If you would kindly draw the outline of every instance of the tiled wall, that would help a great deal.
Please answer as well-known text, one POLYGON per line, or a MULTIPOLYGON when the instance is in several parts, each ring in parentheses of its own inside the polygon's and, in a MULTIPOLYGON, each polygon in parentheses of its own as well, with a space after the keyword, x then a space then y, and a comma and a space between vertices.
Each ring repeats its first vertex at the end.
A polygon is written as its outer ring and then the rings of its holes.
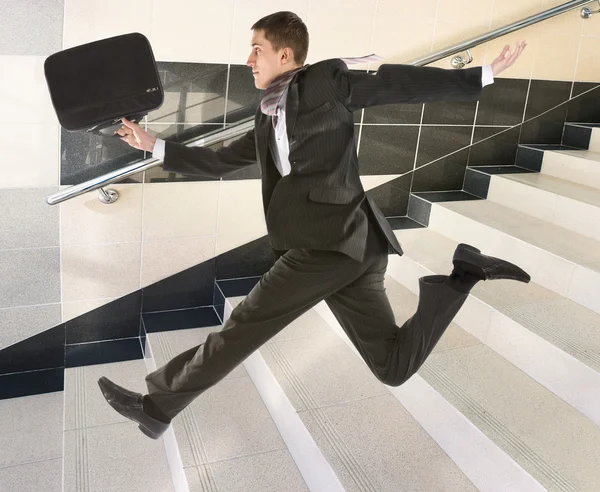
MULTIPOLYGON (((0 269, 5 280, 0 290, 0 349, 122 297, 124 313, 141 306, 143 297, 150 311, 203 300, 206 292, 182 301, 180 287, 195 284, 197 276, 220 267, 215 257, 265 235, 257 168, 223 180, 189 181, 156 168, 114 187, 122 196, 116 204, 105 206, 91 193, 58 206, 48 207, 43 198, 63 186, 79 182, 144 156, 114 138, 61 132, 47 93, 43 71, 45 57, 60 49, 134 30, 145 34, 151 40, 167 92, 164 107, 147 118, 147 129, 163 137, 182 138, 225 126, 253 113, 259 97, 245 64, 253 21, 268 13, 285 8, 296 12, 307 22, 312 40, 308 63, 331 57, 379 53, 389 62, 402 62, 561 3, 538 0, 517 3, 510 0, 461 1, 457 0, 322 0, 200 2, 196 0, 104 0, 50 0, 35 3, 3 0, 0 15, 0 167, 0 197, 4 206, 0 218, 0 269)), ((521 132, 509 131, 465 153, 457 150, 548 109, 550 101, 559 103, 588 86, 571 81, 600 82, 600 65, 591 62, 600 33, 599 16, 584 21, 574 12, 473 50, 476 66, 491 62, 505 44, 526 37, 530 45, 521 60, 485 91, 482 102, 384 107, 355 113, 363 180, 388 215, 404 215, 409 191, 460 187, 467 163, 480 162, 497 154, 504 160, 517 140, 556 138, 558 110, 549 124, 531 124, 521 132), (434 164, 397 180, 398 175, 438 159, 434 164)), ((83 317, 65 329, 65 338, 78 341, 78 329, 90 321, 83 317)), ((254 254, 267 248, 259 239, 260 247, 238 250, 254 254)), ((90 319, 102 320, 106 313, 98 310, 90 319)), ((583 104, 578 110, 585 115, 589 105, 583 104)), ((448 59, 436 64, 448 69, 448 59)))

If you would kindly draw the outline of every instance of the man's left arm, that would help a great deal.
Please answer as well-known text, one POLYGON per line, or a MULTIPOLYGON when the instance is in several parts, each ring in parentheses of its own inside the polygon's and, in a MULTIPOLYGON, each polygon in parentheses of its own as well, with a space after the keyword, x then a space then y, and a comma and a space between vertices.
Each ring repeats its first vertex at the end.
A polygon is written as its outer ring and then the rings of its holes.
POLYGON ((494 82, 494 77, 514 63, 527 44, 524 42, 517 45, 515 51, 511 53, 507 45, 497 59, 490 65, 465 69, 444 69, 433 67, 418 67, 410 65, 394 64, 382 64, 375 75, 350 71, 344 62, 337 60, 331 63, 333 83, 338 95, 350 111, 380 105, 398 103, 424 103, 438 101, 471 101, 480 99, 482 87, 494 82))

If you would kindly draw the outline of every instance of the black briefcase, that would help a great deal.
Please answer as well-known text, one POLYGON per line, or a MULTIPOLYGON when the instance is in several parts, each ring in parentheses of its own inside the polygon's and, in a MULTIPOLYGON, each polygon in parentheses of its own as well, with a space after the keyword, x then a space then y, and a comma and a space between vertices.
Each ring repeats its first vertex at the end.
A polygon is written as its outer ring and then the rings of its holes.
POLYGON ((44 65, 46 79, 52 102, 61 126, 70 131, 86 130, 95 132, 119 123, 122 116, 134 121, 140 121, 145 115, 161 106, 165 97, 150 43, 146 37, 138 33, 131 33, 97 41, 58 52, 48 57, 44 65))

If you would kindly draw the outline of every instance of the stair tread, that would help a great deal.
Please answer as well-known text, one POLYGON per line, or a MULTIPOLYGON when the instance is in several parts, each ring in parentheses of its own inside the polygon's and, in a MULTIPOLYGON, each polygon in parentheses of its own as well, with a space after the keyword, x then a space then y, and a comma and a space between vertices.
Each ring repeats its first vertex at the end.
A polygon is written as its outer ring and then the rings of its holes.
POLYGON ((572 181, 568 181, 560 178, 540 173, 527 173, 525 174, 512 174, 498 175, 496 179, 505 179, 527 185, 591 205, 600 207, 600 190, 596 188, 583 185, 572 181))
MULTIPOLYGON (((534 282, 528 284, 501 280, 492 282, 479 282, 472 291, 472 295, 507 316, 595 370, 600 372, 600 314, 597 313, 534 282)), ((401 243, 406 256, 437 274, 448 274, 452 267, 450 261, 457 242, 429 229, 414 231, 397 231, 396 235, 401 243)))
POLYGON ((488 200, 479 201, 443 203, 438 205, 475 221, 503 232, 565 259, 596 271, 600 271, 600 242, 551 223, 536 218, 524 213, 493 202, 488 200))
POLYGON ((581 150, 574 149, 570 150, 549 150, 548 152, 570 156, 591 161, 600 162, 600 152, 598 152, 587 150, 581 150))

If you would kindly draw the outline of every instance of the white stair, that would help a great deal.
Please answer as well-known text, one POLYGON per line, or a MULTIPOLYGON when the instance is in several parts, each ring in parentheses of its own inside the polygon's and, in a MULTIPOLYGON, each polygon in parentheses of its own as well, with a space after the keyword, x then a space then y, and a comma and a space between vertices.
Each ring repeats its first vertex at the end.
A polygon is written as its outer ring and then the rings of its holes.
POLYGON ((548 150, 544 152, 541 172, 548 175, 582 184, 600 189, 600 150, 596 151, 572 150, 548 150))

